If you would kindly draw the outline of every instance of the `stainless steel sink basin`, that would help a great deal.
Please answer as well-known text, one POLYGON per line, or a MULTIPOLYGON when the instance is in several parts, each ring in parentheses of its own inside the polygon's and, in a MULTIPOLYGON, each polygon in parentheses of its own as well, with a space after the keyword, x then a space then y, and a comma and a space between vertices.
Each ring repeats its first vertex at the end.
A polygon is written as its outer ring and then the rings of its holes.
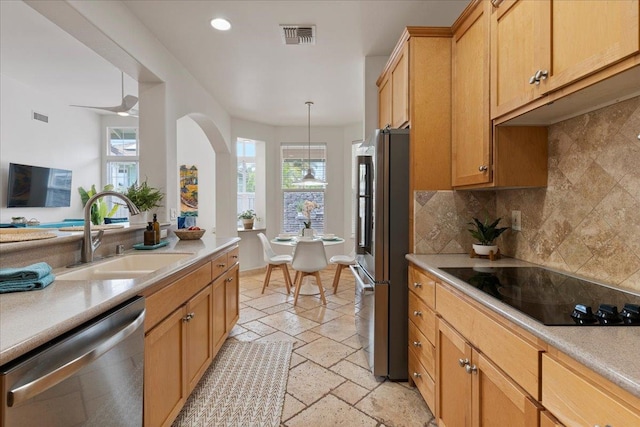
POLYGON ((63 280, 102 280, 125 279, 135 278, 149 274, 188 257, 192 255, 188 253, 157 253, 153 254, 132 254, 120 256, 105 261, 93 263, 86 266, 79 267, 64 273, 56 275, 56 279, 63 280))

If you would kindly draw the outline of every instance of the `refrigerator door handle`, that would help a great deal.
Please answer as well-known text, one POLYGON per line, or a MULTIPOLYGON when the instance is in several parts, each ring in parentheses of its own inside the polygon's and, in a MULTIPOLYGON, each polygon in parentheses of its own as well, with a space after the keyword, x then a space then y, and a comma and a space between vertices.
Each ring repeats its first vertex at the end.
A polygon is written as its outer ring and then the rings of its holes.
POLYGON ((349 266, 355 279, 357 291, 360 294, 364 294, 368 292, 372 294, 375 290, 374 284, 370 283, 365 283, 362 279, 357 270, 362 267, 355 265, 351 265, 353 266, 349 266))

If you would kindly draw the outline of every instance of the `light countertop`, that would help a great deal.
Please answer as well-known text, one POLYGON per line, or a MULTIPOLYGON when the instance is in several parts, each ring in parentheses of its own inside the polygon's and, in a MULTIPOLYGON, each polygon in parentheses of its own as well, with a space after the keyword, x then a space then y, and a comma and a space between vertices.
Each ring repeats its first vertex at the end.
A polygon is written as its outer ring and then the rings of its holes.
POLYGON ((471 258, 467 255, 419 255, 409 254, 406 258, 419 267, 429 272, 450 284, 457 289, 531 333, 636 396, 640 397, 640 362, 638 358, 638 343, 640 343, 640 326, 589 327, 581 326, 546 326, 491 296, 444 272, 439 268, 454 267, 482 267, 537 266, 537 265, 510 258, 491 261, 485 259, 471 258))
MULTIPOLYGON (((0 366, 19 356, 76 327, 98 315, 139 294, 146 288, 186 267, 192 265, 214 253, 221 251, 237 243, 240 238, 231 238, 217 239, 213 236, 206 236, 199 240, 179 240, 174 237, 169 238, 170 245, 152 252, 189 253, 189 256, 152 273, 135 279, 80 281, 57 280, 43 290, 0 294, 0 366)), ((63 267, 54 269, 54 275, 73 270, 63 267)), ((147 251, 128 250, 125 254, 146 252, 147 251)))

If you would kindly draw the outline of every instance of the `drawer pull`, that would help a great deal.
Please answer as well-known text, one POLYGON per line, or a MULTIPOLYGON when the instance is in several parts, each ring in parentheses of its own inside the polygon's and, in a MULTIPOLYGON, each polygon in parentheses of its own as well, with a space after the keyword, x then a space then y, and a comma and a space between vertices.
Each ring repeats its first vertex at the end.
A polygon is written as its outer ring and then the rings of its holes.
POLYGON ((416 316, 422 316, 422 312, 421 311, 417 311, 417 310, 413 312, 413 315, 416 316))
POLYGON ((223 263, 219 263, 221 264, 217 264, 217 267, 222 268, 223 268, 227 265, 223 263))
POLYGON ((421 376, 421 374, 417 372, 414 372, 413 375, 415 378, 420 378, 421 376))
POLYGON ((232 255, 232 258, 237 259, 238 259, 238 255, 232 255))
POLYGON ((414 288, 422 288, 422 283, 416 282, 413 283, 414 288))
POLYGON ((195 318, 195 313, 191 312, 192 313, 188 313, 182 320, 184 322, 189 322, 194 316, 195 318))
POLYGON ((413 344, 415 347, 421 347, 422 345, 423 344, 419 341, 414 341, 413 344))
POLYGON ((465 367, 465 371, 469 374, 473 374, 471 373, 477 374, 478 369, 477 369, 476 365, 471 365, 467 364, 465 367))
POLYGON ((224 281, 229 282, 233 281, 233 278, 228 278, 224 281))
POLYGON ((465 358, 466 359, 460 359, 459 358, 458 363, 460 367, 464 367, 469 364, 469 360, 465 358))

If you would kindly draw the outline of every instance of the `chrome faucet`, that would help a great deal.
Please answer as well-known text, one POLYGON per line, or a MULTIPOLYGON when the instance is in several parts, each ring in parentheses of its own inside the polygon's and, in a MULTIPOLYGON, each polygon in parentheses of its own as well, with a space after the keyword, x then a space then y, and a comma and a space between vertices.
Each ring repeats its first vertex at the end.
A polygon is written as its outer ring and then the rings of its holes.
POLYGON ((140 213, 139 209, 132 201, 122 194, 114 191, 102 191, 89 198, 84 208, 84 236, 81 254, 81 263, 93 262, 93 255, 95 251, 100 245, 104 231, 100 230, 96 236, 92 238, 91 233, 91 222, 90 218, 91 212, 91 207, 96 200, 105 196, 114 196, 123 200, 126 204, 129 211, 130 215, 136 215, 140 213))

